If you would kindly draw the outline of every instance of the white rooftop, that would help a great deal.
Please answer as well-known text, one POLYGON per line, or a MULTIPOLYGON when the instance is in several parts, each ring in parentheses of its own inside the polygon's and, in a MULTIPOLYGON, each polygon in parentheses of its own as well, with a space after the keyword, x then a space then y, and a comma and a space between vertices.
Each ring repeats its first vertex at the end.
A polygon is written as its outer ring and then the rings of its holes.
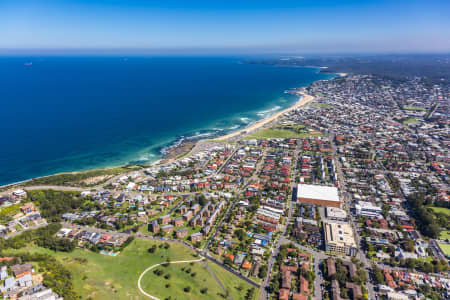
POLYGON ((334 201, 339 202, 338 190, 336 187, 326 186, 315 185, 303 184, 298 184, 297 194, 297 198, 320 199, 318 200, 334 201))

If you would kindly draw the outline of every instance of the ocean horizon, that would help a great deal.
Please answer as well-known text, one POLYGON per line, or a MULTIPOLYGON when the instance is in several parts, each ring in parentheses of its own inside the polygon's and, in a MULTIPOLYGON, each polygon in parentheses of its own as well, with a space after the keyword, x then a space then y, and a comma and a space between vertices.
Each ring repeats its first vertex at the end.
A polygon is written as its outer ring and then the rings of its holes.
POLYGON ((0 89, 3 111, 0 122, 1 138, 4 146, 0 148, 0 185, 58 173, 130 164, 149 164, 162 158, 164 149, 183 139, 211 138, 238 130, 290 106, 298 101, 298 97, 283 92, 288 89, 306 86, 315 81, 333 78, 335 74, 319 73, 319 68, 295 68, 241 63, 241 59, 237 57, 134 57, 117 56, 99 57, 72 57, 50 56, 34 57, 2 56, 0 60, 0 89))

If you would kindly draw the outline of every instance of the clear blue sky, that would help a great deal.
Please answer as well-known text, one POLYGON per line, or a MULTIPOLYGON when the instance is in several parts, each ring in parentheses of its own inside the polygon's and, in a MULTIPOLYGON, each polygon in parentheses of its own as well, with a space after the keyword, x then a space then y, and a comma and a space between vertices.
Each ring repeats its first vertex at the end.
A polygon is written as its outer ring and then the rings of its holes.
POLYGON ((450 52, 450 0, 435 1, 395 0, 336 0, 286 1, 276 0, 206 1, 184 0, 180 1, 98 0, 0 0, 0 49, 154 49, 164 51, 168 49, 183 51, 188 50, 244 52, 278 52, 331 53, 348 52, 450 52))

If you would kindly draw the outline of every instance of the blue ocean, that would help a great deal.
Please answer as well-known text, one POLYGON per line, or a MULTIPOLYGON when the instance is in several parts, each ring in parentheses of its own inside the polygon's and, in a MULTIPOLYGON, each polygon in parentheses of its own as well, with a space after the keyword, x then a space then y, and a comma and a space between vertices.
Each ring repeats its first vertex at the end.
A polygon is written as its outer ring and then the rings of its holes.
POLYGON ((133 163, 150 163, 161 158, 161 150, 183 138, 209 138, 236 130, 289 106, 299 99, 283 92, 287 89, 307 85, 317 80, 330 79, 333 75, 319 73, 317 68, 293 68, 241 63, 241 58, 235 57, 69 57, 0 57, 0 95, 1 107, 0 130, 0 184, 5 184, 59 172, 80 170, 133 163))

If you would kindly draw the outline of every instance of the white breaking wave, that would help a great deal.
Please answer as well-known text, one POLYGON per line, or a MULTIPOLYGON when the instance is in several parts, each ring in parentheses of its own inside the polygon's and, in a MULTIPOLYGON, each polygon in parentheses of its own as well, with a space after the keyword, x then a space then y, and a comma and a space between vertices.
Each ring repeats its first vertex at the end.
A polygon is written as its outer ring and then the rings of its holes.
POLYGON ((215 134, 213 132, 203 133, 196 132, 195 135, 188 137, 185 138, 188 140, 195 139, 203 137, 211 136, 215 134))
POLYGON ((157 155, 150 153, 145 154, 141 155, 138 159, 140 161, 147 161, 152 160, 150 159, 154 157, 157 155))
POLYGON ((242 117, 240 118, 239 118, 241 122, 246 124, 250 123, 250 119, 246 117, 242 117))
POLYGON ((282 108, 282 107, 277 105, 277 106, 274 107, 270 109, 258 112, 257 113, 258 116, 265 116, 278 110, 282 108))

